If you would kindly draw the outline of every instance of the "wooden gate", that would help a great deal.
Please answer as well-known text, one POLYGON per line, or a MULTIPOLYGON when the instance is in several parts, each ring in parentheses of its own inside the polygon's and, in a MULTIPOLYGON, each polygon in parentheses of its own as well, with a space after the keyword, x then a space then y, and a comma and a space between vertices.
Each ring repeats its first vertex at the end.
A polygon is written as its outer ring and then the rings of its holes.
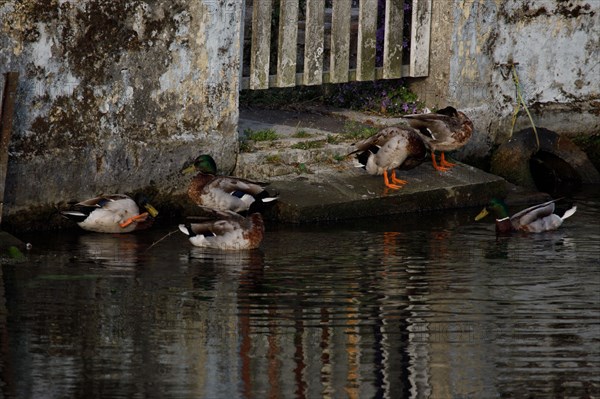
POLYGON ((242 44, 242 89, 265 89, 271 87, 289 87, 299 85, 314 85, 406 77, 427 76, 429 67, 429 48, 432 0, 246 0, 242 44))

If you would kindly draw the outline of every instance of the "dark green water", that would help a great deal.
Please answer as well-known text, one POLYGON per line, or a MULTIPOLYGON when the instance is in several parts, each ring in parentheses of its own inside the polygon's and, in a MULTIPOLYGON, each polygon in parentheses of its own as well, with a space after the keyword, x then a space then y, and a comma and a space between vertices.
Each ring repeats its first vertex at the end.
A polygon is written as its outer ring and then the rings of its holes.
POLYGON ((475 209, 315 226, 270 226, 260 251, 235 253, 213 252, 192 248, 182 234, 173 234, 148 250, 149 246, 174 228, 153 230, 134 235, 108 235, 66 232, 25 237, 34 245, 25 262, 2 265, 0 279, 0 397, 9 398, 321 398, 524 398, 600 397, 600 197, 597 189, 576 198, 578 211, 557 232, 496 238, 492 221, 474 222, 475 209))

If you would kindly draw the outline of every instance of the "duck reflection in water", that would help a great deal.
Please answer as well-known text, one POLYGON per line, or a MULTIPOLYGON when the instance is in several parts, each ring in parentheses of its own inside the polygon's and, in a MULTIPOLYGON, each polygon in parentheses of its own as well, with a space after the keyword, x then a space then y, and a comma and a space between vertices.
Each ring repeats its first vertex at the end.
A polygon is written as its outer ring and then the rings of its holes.
POLYGON ((79 236, 78 239, 80 250, 82 255, 94 263, 104 266, 131 267, 138 264, 138 256, 140 252, 140 244, 136 235, 132 234, 122 235, 124 234, 101 234, 87 233, 79 236))

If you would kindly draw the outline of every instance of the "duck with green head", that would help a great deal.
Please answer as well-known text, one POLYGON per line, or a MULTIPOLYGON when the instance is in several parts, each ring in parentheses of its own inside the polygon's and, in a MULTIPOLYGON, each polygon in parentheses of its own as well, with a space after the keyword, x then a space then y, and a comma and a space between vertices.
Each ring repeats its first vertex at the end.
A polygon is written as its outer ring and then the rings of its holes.
POLYGON ((527 208, 509 217, 506 205, 501 199, 492 199, 489 203, 474 219, 479 221, 491 213, 496 217, 496 231, 499 233, 506 233, 516 231, 532 232, 536 233, 558 229, 562 224, 564 220, 573 215, 576 211, 576 206, 572 207, 564 213, 562 217, 554 213, 556 199, 527 208))
POLYGON ((225 211, 252 213, 263 209, 266 204, 276 201, 277 197, 272 196, 264 189, 269 183, 257 182, 240 178, 218 175, 216 162, 209 154, 202 154, 190 163, 182 168, 181 172, 185 174, 190 173, 197 173, 190 183, 188 190, 188 196, 197 205, 225 211))

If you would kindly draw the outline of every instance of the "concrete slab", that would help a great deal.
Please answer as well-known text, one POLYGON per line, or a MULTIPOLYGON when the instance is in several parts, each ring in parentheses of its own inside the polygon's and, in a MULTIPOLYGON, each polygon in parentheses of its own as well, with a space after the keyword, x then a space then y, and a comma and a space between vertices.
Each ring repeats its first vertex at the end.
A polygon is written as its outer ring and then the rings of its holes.
POLYGON ((270 190, 279 192, 279 200, 276 206, 265 214, 267 220, 288 223, 304 223, 347 219, 444 209, 482 206, 493 197, 504 197, 507 192, 506 180, 466 165, 460 165, 445 173, 436 172, 428 162, 414 169, 398 173, 398 177, 409 181, 402 189, 390 190, 384 186, 382 177, 368 175, 363 171, 362 176, 342 171, 334 172, 322 172, 317 176, 303 176, 276 180, 270 186, 270 190))

